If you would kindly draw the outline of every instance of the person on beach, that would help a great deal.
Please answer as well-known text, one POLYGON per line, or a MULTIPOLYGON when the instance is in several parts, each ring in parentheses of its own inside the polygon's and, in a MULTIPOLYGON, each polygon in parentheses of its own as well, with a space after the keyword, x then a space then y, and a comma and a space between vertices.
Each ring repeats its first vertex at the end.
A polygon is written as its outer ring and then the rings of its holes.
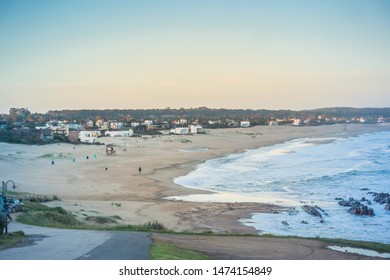
POLYGON ((140 166, 139 168, 138 171, 139 169, 139 174, 141 174, 142 170, 142 168, 140 166))

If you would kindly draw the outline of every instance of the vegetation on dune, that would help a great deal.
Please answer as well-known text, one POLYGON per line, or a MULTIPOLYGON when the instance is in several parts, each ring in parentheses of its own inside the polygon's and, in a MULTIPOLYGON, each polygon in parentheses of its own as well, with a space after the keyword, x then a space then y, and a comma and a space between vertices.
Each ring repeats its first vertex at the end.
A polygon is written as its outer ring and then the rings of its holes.
POLYGON ((121 217, 116 215, 107 217, 103 216, 88 216, 85 218, 86 222, 81 222, 72 214, 61 207, 49 207, 39 203, 26 200, 25 203, 25 211, 17 216, 17 221, 22 223, 40 226, 51 227, 81 229, 109 230, 138 231, 166 231, 165 227, 161 224, 157 222, 149 222, 142 224, 135 225, 129 224, 117 224, 117 220, 121 220, 121 217))

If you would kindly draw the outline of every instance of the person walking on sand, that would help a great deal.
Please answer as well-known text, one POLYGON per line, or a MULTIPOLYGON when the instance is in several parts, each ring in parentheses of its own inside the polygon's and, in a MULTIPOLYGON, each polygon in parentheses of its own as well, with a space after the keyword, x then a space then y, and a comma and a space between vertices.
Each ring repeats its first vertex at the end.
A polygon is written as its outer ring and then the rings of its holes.
POLYGON ((138 171, 139 169, 139 174, 141 174, 142 170, 142 168, 140 166, 139 168, 138 171))

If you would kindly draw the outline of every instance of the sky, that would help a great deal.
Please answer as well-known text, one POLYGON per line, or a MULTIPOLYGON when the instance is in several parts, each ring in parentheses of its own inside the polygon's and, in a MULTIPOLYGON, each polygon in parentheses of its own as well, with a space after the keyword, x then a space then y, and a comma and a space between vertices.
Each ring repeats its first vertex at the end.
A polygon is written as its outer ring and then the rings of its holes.
POLYGON ((390 107, 390 0, 200 0, 63 0, 0 0, 0 113, 8 113, 10 107, 27 108, 32 112, 68 109, 125 109, 198 107, 248 109, 289 109, 298 110, 331 107, 390 107))

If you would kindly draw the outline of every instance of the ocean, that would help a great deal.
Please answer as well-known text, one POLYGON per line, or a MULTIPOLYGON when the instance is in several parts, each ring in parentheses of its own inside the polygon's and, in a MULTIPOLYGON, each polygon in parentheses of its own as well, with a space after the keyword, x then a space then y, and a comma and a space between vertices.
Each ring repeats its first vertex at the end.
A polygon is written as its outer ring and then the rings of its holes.
POLYGON ((250 219, 242 219, 242 223, 256 228, 260 234, 269 233, 277 235, 291 235, 309 237, 341 238, 355 240, 375 241, 390 244, 390 210, 385 210, 385 205, 375 202, 373 193, 390 192, 390 131, 385 131, 346 138, 307 138, 297 139, 272 146, 249 150, 245 152, 207 161, 199 165, 196 170, 184 176, 175 178, 175 183, 187 187, 227 194, 240 197, 240 201, 252 201, 256 198, 269 197, 276 204, 284 205, 289 211, 278 211, 272 214, 254 213, 250 219), (375 216, 362 216, 349 213, 349 207, 340 206, 337 202, 341 199, 349 200, 351 197, 374 210, 375 216), (301 209, 303 205, 319 206, 322 218, 310 215, 301 209))

